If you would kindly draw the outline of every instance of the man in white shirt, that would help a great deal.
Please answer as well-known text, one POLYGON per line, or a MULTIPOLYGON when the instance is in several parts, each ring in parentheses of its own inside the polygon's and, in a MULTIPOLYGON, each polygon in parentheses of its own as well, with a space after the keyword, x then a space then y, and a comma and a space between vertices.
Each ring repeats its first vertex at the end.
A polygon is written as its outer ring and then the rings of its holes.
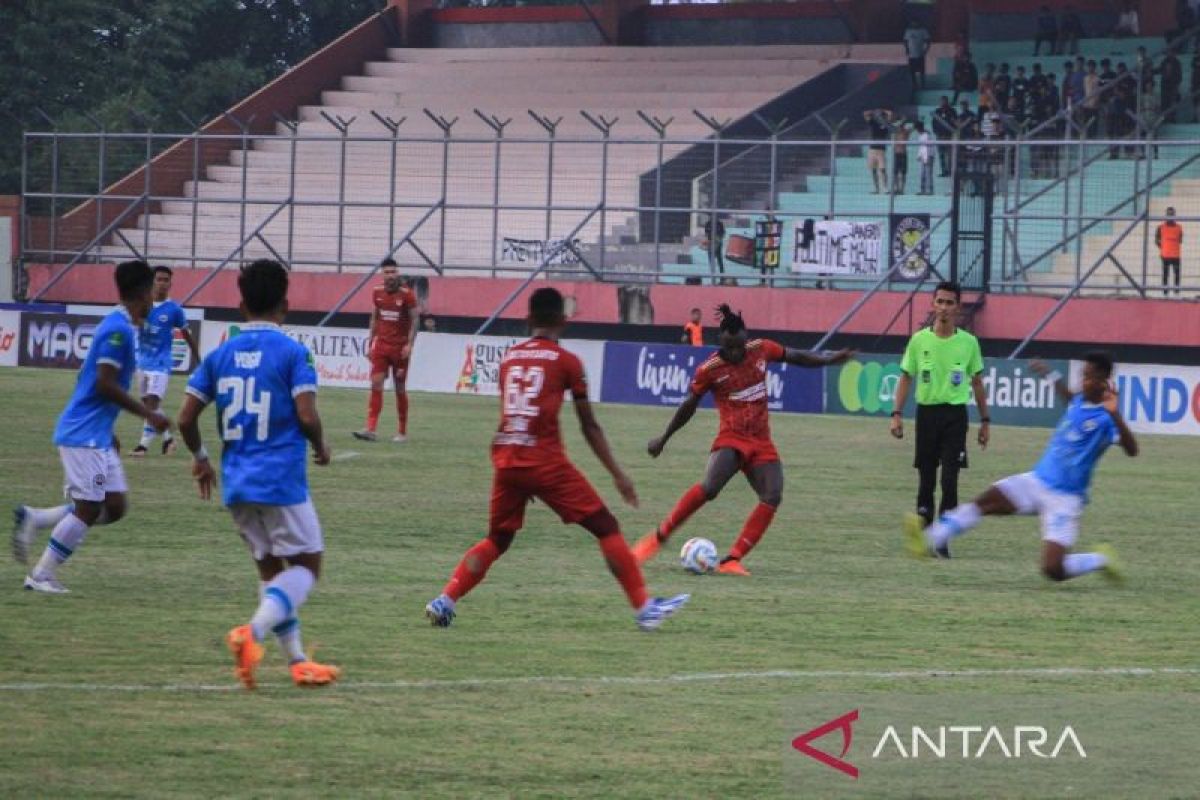
POLYGON ((916 142, 918 143, 917 156, 920 166, 920 182, 918 194, 923 195, 930 195, 934 193, 933 182, 933 162, 935 137, 926 129, 922 121, 915 122, 916 142))

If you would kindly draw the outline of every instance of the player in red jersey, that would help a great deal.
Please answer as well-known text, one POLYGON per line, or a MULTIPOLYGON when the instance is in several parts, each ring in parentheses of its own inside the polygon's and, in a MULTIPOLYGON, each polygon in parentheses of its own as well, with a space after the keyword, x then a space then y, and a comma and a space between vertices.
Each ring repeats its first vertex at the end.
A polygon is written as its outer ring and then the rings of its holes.
POLYGON ((373 309, 368 336, 368 355, 371 366, 371 385, 367 420, 365 429, 353 432, 355 438, 366 441, 377 441, 376 429, 383 403, 383 390, 387 377, 391 375, 395 391, 398 416, 398 431, 391 441, 399 443, 407 440, 408 399, 405 386, 412 347, 415 341, 419 317, 416 312, 417 300, 414 292, 403 285, 396 262, 389 257, 380 264, 384 282, 383 286, 374 288, 372 296, 373 309))
POLYGON ((691 419, 705 393, 712 391, 720 418, 719 432, 713 443, 704 479, 687 491, 660 525, 636 543, 633 550, 639 563, 644 563, 655 555, 671 533, 707 502, 715 498, 733 475, 741 469, 760 500, 747 520, 740 535, 717 570, 725 574, 750 575, 741 562, 766 532, 782 499, 783 474, 779 456, 769 434, 766 364, 779 361, 798 366, 812 367, 841 364, 854 355, 850 349, 824 355, 787 348, 769 339, 748 340, 743 318, 724 303, 718 309, 720 317, 719 351, 700 365, 695 372, 690 393, 677 410, 663 435, 648 442, 648 454, 657 459, 669 439, 691 419))
POLYGON ((645 631, 656 628, 690 598, 686 593, 668 599, 648 597, 641 570, 619 529, 618 522, 581 472, 568 460, 561 440, 558 417, 565 393, 570 392, 585 440, 612 477, 618 492, 629 506, 637 506, 637 496, 632 482, 616 462, 588 401, 586 380, 580 359, 557 344, 565 323, 563 296, 553 288, 540 288, 530 296, 528 321, 532 338, 510 348, 500 362, 501 410, 500 425, 492 441, 491 456, 495 471, 491 497, 488 535, 468 550, 440 594, 426 606, 426 615, 434 626, 447 627, 454 620, 456 603, 484 579, 491 564, 507 550, 524 521, 525 505, 537 497, 566 523, 577 523, 595 536, 609 568, 621 585, 635 612, 637 625, 645 631))

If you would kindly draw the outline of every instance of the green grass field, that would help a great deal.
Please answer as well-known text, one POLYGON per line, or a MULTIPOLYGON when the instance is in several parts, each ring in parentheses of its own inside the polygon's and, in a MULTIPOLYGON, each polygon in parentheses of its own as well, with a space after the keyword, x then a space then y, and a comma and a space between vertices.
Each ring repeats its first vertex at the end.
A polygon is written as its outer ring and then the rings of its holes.
MULTIPOLYGON (((1096 576, 1051 586, 1038 576, 1036 519, 990 520, 958 544, 952 563, 915 562, 902 556, 898 519, 912 503, 911 441, 894 442, 881 419, 776 415, 772 424, 786 470, 785 504, 750 559, 751 579, 687 576, 668 551, 646 569, 652 591, 693 591, 692 604, 656 634, 641 634, 589 535, 536 505, 511 550, 460 608, 450 630, 432 630, 421 613, 465 549, 484 532, 490 471, 486 448, 496 416, 495 399, 414 394, 410 443, 367 445, 348 436, 361 422, 365 393, 325 389, 320 401, 329 440, 344 459, 309 474, 328 545, 325 576, 302 613, 309 652, 345 669, 341 686, 309 693, 290 686, 279 649, 271 644, 257 694, 236 690, 221 636, 253 611, 257 577, 224 509, 195 498, 185 455, 125 462, 131 485, 131 515, 114 527, 95 529, 61 576, 73 593, 55 598, 21 591, 22 568, 6 560, 0 576, 0 797, 366 796, 451 797, 815 797, 825 791, 788 784, 788 741, 824 719, 792 719, 795 704, 820 694, 1047 695, 1067 689, 1110 698, 1140 693, 1166 700, 1200 690, 1195 513, 1197 442, 1187 438, 1145 437, 1138 460, 1111 451, 1101 465, 1081 544, 1111 541, 1124 556, 1130 582, 1114 588, 1096 576), (1015 672, 976 676, 888 675, 975 669, 1015 672), (1185 668, 1183 672, 1101 672, 1131 668, 1185 668), (1060 667, 1088 670, 1064 675, 1032 672, 1060 667)), ((641 492, 641 508, 624 508, 567 414, 568 449, 613 506, 630 541, 650 528, 699 476, 716 418, 703 410, 657 462, 644 455, 644 442, 667 422, 669 410, 601 405, 597 414, 641 492)), ((66 372, 11 369, 0 372, 0 501, 50 505, 61 496, 61 471, 49 435, 75 376, 66 372)), ((975 449, 961 489, 967 498, 995 479, 1030 467, 1048 436, 1044 430, 998 428, 986 454, 975 449)), ((1132 796, 1106 779, 1045 794, 1014 773, 991 788, 957 786, 941 772, 917 789, 867 796, 1132 796)), ((755 500, 738 478, 675 538, 704 534, 726 549, 755 500)), ((127 446, 137 438, 138 422, 125 416, 118 427, 127 446)), ((1196 796, 1186 791, 1159 795, 1151 778, 1137 796, 1196 796)), ((173 380, 168 406, 177 410, 183 381, 173 380)))

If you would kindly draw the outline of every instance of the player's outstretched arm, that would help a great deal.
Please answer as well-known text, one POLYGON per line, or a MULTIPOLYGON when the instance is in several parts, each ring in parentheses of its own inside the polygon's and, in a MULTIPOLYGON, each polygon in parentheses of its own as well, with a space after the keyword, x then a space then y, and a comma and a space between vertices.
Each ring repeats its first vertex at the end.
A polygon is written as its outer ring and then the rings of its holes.
POLYGON ((1032 360, 1030 363, 1030 369, 1040 377, 1053 380, 1056 393, 1065 401, 1068 402, 1073 398, 1074 394, 1070 390, 1063 376, 1044 362, 1039 360, 1032 360))
POLYGON ((596 419, 587 397, 574 397, 574 405, 584 438, 593 452, 613 478, 614 483, 625 502, 632 507, 638 507, 638 498, 632 482, 620 467, 612 453, 602 428, 596 419))
POLYGON ((1115 388, 1110 386, 1105 396, 1103 404, 1115 423, 1119 434, 1119 444, 1129 457, 1136 457, 1140 452, 1137 440, 1120 413, 1119 408, 1119 395, 1115 388))
POLYGON ((331 456, 330 448, 324 440, 322 423, 316 405, 316 391, 307 391, 296 395, 295 400, 297 416, 302 433, 313 447, 315 463, 319 465, 325 465, 329 464, 331 456))
POLYGON ((192 474, 197 483, 200 497, 206 500, 211 498, 212 490, 216 483, 216 475, 202 442, 198 421, 206 405, 192 394, 186 394, 177 419, 177 426, 188 450, 193 454, 192 474))
POLYGON ((685 426, 693 416, 701 400, 701 396, 690 391, 684 401, 680 404, 663 434, 650 441, 647 446, 648 453, 655 458, 662 453, 668 440, 679 430, 685 426))
POLYGON ((838 365, 844 363, 856 355, 857 351, 852 349, 844 349, 831 353, 825 354, 785 347, 784 362, 792 365, 808 367, 815 367, 831 365, 838 365))
POLYGON ((102 397, 116 404, 126 411, 143 419, 153 427, 156 431, 161 432, 170 428, 170 420, 158 410, 151 411, 142 403, 127 393, 119 384, 117 368, 107 363, 101 363, 98 367, 96 389, 97 393, 102 397))

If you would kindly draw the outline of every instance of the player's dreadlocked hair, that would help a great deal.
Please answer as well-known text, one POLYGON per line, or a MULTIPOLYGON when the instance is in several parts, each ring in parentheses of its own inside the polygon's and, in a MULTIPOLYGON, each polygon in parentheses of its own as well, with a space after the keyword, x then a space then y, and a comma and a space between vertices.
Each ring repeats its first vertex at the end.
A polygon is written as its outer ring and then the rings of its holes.
POLYGON ((717 308, 717 313, 720 318, 719 330, 732 334, 736 334, 746 329, 746 325, 740 313, 735 313, 728 304, 722 303, 717 308))

